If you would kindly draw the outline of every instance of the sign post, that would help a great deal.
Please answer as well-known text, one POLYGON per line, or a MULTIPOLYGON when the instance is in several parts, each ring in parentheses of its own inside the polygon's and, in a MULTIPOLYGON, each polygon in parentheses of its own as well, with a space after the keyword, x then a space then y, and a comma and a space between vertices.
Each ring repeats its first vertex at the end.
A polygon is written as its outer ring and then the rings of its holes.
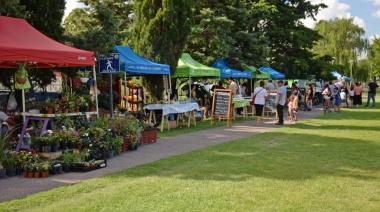
POLYGON ((107 56, 104 54, 99 54, 99 71, 102 75, 104 73, 108 73, 110 74, 109 78, 110 82, 109 81, 110 87, 110 116, 113 117, 113 91, 112 86, 113 84, 112 73, 115 73, 120 72, 120 66, 119 53, 112 53, 107 56))
POLYGON ((214 89, 212 106, 211 119, 211 126, 215 121, 216 117, 227 120, 227 126, 231 126, 232 124, 232 93, 230 89, 214 89))

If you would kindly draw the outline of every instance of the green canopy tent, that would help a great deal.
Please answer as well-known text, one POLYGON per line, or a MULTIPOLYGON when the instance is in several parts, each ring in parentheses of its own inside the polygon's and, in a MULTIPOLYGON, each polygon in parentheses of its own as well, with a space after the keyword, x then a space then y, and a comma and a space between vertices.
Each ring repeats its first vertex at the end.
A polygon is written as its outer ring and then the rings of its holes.
POLYGON ((270 78, 270 73, 261 71, 253 66, 249 66, 245 64, 243 64, 243 67, 247 70, 251 71, 252 73, 252 78, 257 79, 266 79, 270 78))
POLYGON ((172 77, 172 78, 179 77, 220 77, 220 70, 217 68, 210 67, 202 64, 193 59, 188 53, 182 53, 181 57, 178 61, 178 65, 172 77))
MULTIPOLYGON (((270 74, 269 72, 265 72, 261 71, 255 67, 254 66, 250 66, 245 64, 243 64, 243 68, 247 70, 252 72, 252 79, 257 79, 255 80, 260 79, 268 79, 270 78, 270 74)), ((253 93, 253 87, 252 80, 251 81, 251 90, 253 93)))
MULTIPOLYGON (((178 65, 173 75, 172 74, 172 78, 189 78, 189 85, 190 99, 191 97, 191 91, 190 93, 191 85, 191 78, 194 77, 220 77, 220 69, 207 66, 198 62, 191 57, 188 53, 182 53, 181 57, 178 61, 178 65)), ((178 92, 179 94, 181 89, 179 85, 175 86, 178 88, 178 92)))

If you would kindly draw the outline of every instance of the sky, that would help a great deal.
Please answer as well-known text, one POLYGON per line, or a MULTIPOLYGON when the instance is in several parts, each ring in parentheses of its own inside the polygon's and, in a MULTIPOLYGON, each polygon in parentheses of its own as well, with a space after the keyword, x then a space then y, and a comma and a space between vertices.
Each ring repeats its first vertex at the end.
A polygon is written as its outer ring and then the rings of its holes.
MULTIPOLYGON (((327 20, 336 18, 349 17, 354 17, 354 23, 361 27, 365 30, 365 37, 369 39, 371 43, 374 37, 380 37, 380 0, 310 0, 312 4, 325 3, 329 8, 324 9, 316 16, 317 20, 327 20)), ((64 18, 74 9, 79 7, 83 7, 84 5, 76 1, 78 0, 66 0, 67 3, 64 18)), ((312 28, 315 26, 315 21, 308 19, 304 21, 305 26, 312 28)))

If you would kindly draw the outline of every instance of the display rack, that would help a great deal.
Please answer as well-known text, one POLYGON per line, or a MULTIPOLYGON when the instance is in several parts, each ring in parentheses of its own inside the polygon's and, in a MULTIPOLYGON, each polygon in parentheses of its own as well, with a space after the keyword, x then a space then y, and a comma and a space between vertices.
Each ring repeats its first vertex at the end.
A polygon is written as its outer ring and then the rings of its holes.
POLYGON ((144 94, 143 87, 141 86, 132 85, 128 84, 128 106, 128 110, 131 112, 138 112, 143 110, 144 103, 143 98, 144 94))

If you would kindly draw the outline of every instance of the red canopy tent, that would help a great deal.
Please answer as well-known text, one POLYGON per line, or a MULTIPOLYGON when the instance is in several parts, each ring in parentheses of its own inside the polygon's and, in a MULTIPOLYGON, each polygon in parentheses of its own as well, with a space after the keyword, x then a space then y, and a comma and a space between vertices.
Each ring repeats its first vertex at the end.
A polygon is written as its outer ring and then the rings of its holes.
POLYGON ((5 68, 14 67, 18 67, 17 62, 25 62, 30 63, 29 68, 43 68, 64 67, 87 66, 93 66, 95 63, 94 52, 74 48, 58 42, 48 37, 31 26, 26 20, 22 19, 3 16, 0 16, 0 67, 5 68))
MULTIPOLYGON (((19 62, 24 62, 28 63, 28 68, 44 68, 65 67, 94 66, 93 70, 94 78, 96 78, 95 67, 95 61, 94 52, 74 48, 58 42, 50 38, 37 30, 24 19, 15 18, 3 16, 0 16, 0 68, 18 68, 19 62)), ((23 108, 25 113, 25 108, 24 101, 25 97, 23 91, 23 108)), ((96 103, 97 101, 97 94, 95 93, 96 103)), ((96 79, 93 84, 96 86, 96 79)))

